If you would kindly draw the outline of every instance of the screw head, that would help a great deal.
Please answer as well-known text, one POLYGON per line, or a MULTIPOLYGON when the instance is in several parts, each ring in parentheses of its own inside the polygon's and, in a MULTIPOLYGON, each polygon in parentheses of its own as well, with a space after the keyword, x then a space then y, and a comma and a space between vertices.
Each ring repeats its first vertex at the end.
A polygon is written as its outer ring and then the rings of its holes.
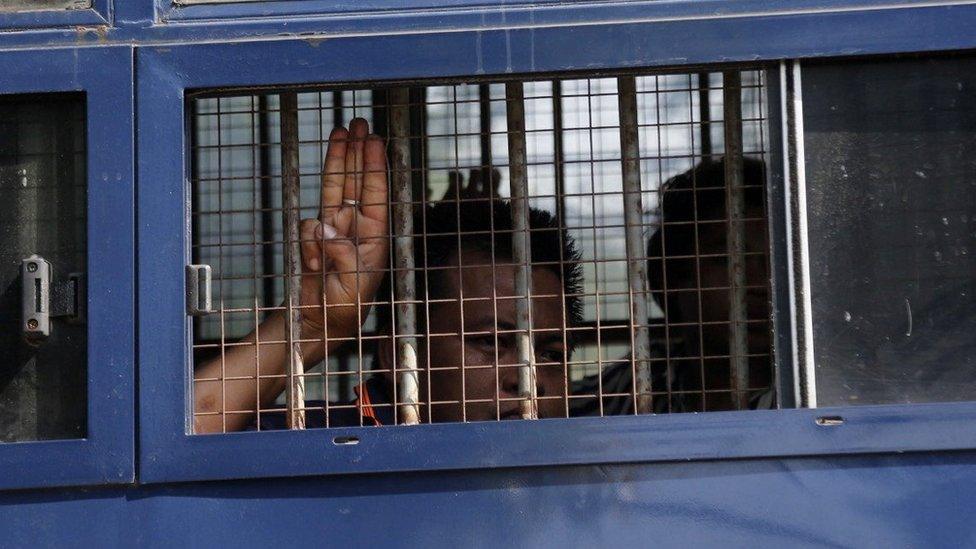
POLYGON ((37 263, 36 263, 30 262, 32 263, 28 263, 27 268, 28 272, 32 272, 32 273, 37 271, 38 267, 37 263))
POLYGON ((27 323, 27 327, 32 330, 33 330, 37 329, 38 325, 38 321, 35 319, 29 319, 27 323))

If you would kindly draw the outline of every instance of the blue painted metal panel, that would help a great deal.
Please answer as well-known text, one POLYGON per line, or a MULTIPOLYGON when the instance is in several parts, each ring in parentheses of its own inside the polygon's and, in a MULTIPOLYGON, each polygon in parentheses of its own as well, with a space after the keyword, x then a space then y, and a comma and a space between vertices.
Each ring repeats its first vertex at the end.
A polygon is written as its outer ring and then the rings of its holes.
MULTIPOLYGON (((219 19, 256 19, 274 17, 344 14, 364 15, 381 11, 392 12, 401 17, 427 10, 489 9, 498 8, 509 10, 530 5, 537 7, 561 3, 568 4, 585 5, 592 2, 568 0, 518 0, 504 3, 481 0, 415 0, 408 3, 401 0, 365 0, 357 2, 346 0, 273 0, 261 2, 237 3, 195 3, 187 2, 182 6, 170 0, 156 0, 157 9, 163 20, 202 19, 212 20, 219 19)), ((726 0, 709 0, 713 2, 726 3, 726 0)))
MULTIPOLYGON (((159 22, 151 2, 122 2, 114 11, 119 27, 4 33, 1 48, 36 47, 55 44, 96 45, 107 43, 163 44, 291 37, 331 39, 351 35, 442 32, 470 35, 503 29, 546 28, 537 38, 536 45, 543 48, 552 37, 570 38, 568 52, 585 56, 590 49, 600 49, 599 32, 584 27, 628 28, 630 45, 640 45, 641 62, 647 65, 872 54, 976 48, 976 5, 966 2, 947 5, 903 1, 887 5, 875 0, 805 0, 773 3, 750 0, 739 2, 640 2, 564 4, 534 8, 527 7, 405 11, 381 11, 367 14, 301 15, 282 17, 227 17, 217 20, 159 22)), ((281 4, 274 2, 242 4, 234 10, 281 4)), ((322 5, 313 1, 300 4, 322 5)))
MULTIPOLYGON (((859 36, 857 45, 851 42, 858 25, 849 26, 842 19, 834 20, 830 30, 821 26, 823 18, 796 17, 781 19, 760 19, 743 28, 727 20, 711 21, 705 29, 702 21, 676 21, 652 25, 643 23, 439 33, 328 38, 304 37, 300 40, 283 40, 201 44, 195 47, 167 46, 142 48, 142 64, 148 70, 163 74, 170 73, 184 87, 317 83, 335 81, 494 75, 611 68, 669 66, 722 62, 747 62, 781 57, 767 47, 788 41, 787 56, 819 56, 877 53, 902 47, 909 51, 929 49, 901 32, 905 25, 897 25, 897 29, 877 28, 868 36, 859 36), (756 36, 763 36, 763 44, 756 44, 756 36)), ((904 10, 900 11, 930 38, 925 42, 930 46, 936 43, 934 25, 952 35, 955 14, 949 11, 938 13, 934 20, 911 19, 922 12, 904 10)), ((939 44, 952 49, 976 46, 976 36, 968 32, 955 34, 958 44, 939 44)), ((974 5, 970 22, 976 24, 976 9, 974 5)), ((970 10, 958 8, 962 17, 970 10)))
POLYGON ((36 93, 84 90, 87 102, 88 286, 88 438, 81 440, 30 442, 0 444, 0 488, 10 488, 131 482, 134 477, 134 408, 134 209, 132 48, 126 47, 109 47, 94 49, 67 49, 38 52, 0 52, 0 93, 36 93))
POLYGON ((414 428, 369 428, 190 436, 186 432, 189 343, 184 303, 183 267, 189 259, 184 91, 189 88, 417 78, 640 66, 646 55, 654 59, 657 37, 648 40, 638 25, 463 34, 412 35, 312 41, 303 40, 147 48, 138 51, 139 139, 142 154, 139 165, 139 247, 150 252, 139 255, 141 479, 147 482, 383 471, 724 458, 976 448, 976 403, 686 415, 555 420, 458 425, 427 425, 414 428), (840 414, 848 421, 838 428, 816 425, 817 416, 840 414), (331 442, 335 435, 357 435, 360 444, 340 447, 331 442), (582 52, 572 49, 573 42, 599 45, 582 52), (389 52, 398 52, 396 63, 390 63, 389 52))
POLYGON ((529 468, 475 472, 380 475, 190 484, 77 491, 64 490, 0 495, 0 529, 4 546, 174 547, 458 547, 648 547, 962 547, 974 544, 976 529, 970 513, 976 502, 976 454, 906 456, 619 465, 598 467, 529 468))
POLYGON ((151 27, 158 19, 153 1, 151 0, 125 0, 113 3, 113 21, 116 26, 126 29, 134 29, 128 34, 131 36, 137 36, 142 34, 144 29, 151 27))
MULTIPOLYGON (((177 5, 171 0, 154 0, 162 20, 181 20, 256 19, 295 16, 301 17, 334 15, 363 16, 384 12, 388 15, 401 18, 436 10, 441 13, 453 11, 476 11, 490 17, 493 9, 505 20, 512 13, 516 22, 523 13, 530 12, 543 15, 552 8, 566 9, 590 8, 602 4, 591 0, 515 0, 508 2, 485 0, 417 0, 406 2, 399 0, 273 0, 261 2, 218 2, 177 5)), ((660 19, 724 17, 763 14, 789 14, 862 9, 867 10, 918 6, 919 2, 900 0, 693 0, 681 0, 666 2, 659 0, 622 0, 616 4, 643 20, 660 19)), ((971 1, 951 1, 924 2, 927 5, 967 4, 971 1)))

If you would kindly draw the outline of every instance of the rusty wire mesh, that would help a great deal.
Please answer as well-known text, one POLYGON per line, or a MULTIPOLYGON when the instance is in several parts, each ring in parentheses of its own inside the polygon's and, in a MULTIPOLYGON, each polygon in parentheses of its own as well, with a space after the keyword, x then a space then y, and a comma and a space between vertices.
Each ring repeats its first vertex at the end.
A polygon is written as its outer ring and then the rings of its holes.
POLYGON ((194 419, 211 422, 207 432, 285 428, 288 411, 301 408, 308 427, 413 423, 413 411, 420 423, 742 409, 774 406, 764 163, 767 153, 765 75, 760 69, 718 73, 636 74, 529 81, 457 83, 272 93, 200 94, 190 98, 192 263, 212 266, 215 312, 193 319, 194 390, 219 394, 215 407, 194 409, 194 419), (296 335, 298 344, 322 345, 324 359, 297 372, 286 364, 262 364, 259 347, 289 345, 289 338, 252 341, 270 315, 289 313, 287 259, 287 223, 317 216, 321 170, 332 127, 348 125, 355 116, 366 119, 402 163, 390 176, 388 281, 372 299, 355 334, 296 335), (296 212, 284 207, 283 145, 297 148, 296 212), (224 363, 233 349, 246 349, 246 367, 230 374, 224 363), (292 405, 280 385, 298 375, 304 396, 292 405), (403 297, 406 285, 394 283, 408 274, 416 279, 414 296, 403 297), (223 406, 230 394, 248 394, 248 406, 223 406), (409 375, 417 375, 414 402, 402 386, 409 375), (201 364, 220 365, 218 375, 200 376, 201 364), (416 353, 416 373, 406 365, 405 349, 416 353), (413 265, 398 261, 413 248, 413 265))

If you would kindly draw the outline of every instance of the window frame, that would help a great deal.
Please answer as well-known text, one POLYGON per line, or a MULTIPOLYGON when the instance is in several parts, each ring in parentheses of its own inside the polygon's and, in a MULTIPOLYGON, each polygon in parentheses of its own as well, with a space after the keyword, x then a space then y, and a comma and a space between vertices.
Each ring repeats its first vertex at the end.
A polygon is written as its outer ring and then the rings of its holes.
POLYGON ((2 47, 48 47, 53 44, 101 46, 107 44, 177 44, 254 38, 275 39, 294 37, 318 40, 339 36, 440 31, 461 31, 566 27, 618 24, 624 33, 630 23, 655 26, 653 30, 665 39, 648 45, 641 54, 647 62, 687 63, 881 53, 896 51, 929 51, 976 47, 976 37, 970 30, 976 22, 976 0, 776 0, 721 0, 661 2, 656 0, 631 0, 604 2, 595 0, 543 3, 504 3, 482 0, 444 0, 446 8, 403 7, 392 0, 374 0, 373 8, 386 2, 386 9, 344 11, 334 0, 274 0, 176 7, 170 0, 93 0, 93 10, 47 10, 0 14, 0 31, 8 30, 2 47))
MULTIPOLYGON (((138 135, 140 155, 138 205, 139 253, 140 480, 147 483, 258 477, 554 465, 727 459, 970 449, 976 447, 976 403, 962 403, 822 409, 801 409, 630 417, 555 419, 537 421, 325 429, 305 431, 245 432, 220 435, 188 435, 191 340, 184 308, 184 266, 189 260, 189 146, 185 92, 192 89, 227 87, 267 87, 495 74, 548 73, 556 71, 674 65, 667 48, 678 48, 649 23, 623 31, 616 25, 548 29, 337 38, 323 41, 285 40, 139 48, 137 53, 138 135), (580 52, 573 45, 580 43, 613 43, 616 47, 580 52), (357 436, 357 445, 335 445, 333 437, 357 436), (843 416, 841 426, 817 420, 826 416, 843 416), (399 52, 396 64, 385 58, 390 51, 399 52), (647 58, 635 58, 630 52, 648 52, 647 58)), ((793 317, 784 292, 775 292, 782 327, 793 317)), ((781 227, 770 234, 774 251, 785 248, 787 235, 781 227)), ((719 60, 700 50, 684 60, 688 63, 719 60)), ((771 178, 770 191, 783 201, 783 182, 771 178)), ((769 145, 774 150, 783 134, 774 132, 769 145)))
POLYGON ((240 0, 221 1, 191 0, 189 4, 176 0, 144 0, 152 3, 158 19, 163 22, 184 23, 223 20, 227 23, 252 22, 270 18, 318 19, 324 23, 330 20, 344 27, 355 27, 360 31, 377 23, 353 18, 368 15, 375 19, 402 24, 407 17, 424 19, 424 23, 413 28, 507 27, 546 24, 587 24, 596 21, 662 21, 718 19, 752 17, 820 15, 831 13, 893 11, 909 8, 971 5, 973 0, 893 0, 707 0, 703 1, 685 0, 664 3, 651 0, 627 0, 610 4, 593 0, 572 0, 568 2, 553 0, 500 2, 496 0, 424 0, 406 5, 396 0, 369 0, 343 3, 336 0, 240 0))
POLYGON ((63 27, 111 25, 111 0, 91 0, 91 4, 88 8, 76 9, 37 9, 17 11, 0 12, 0 30, 6 30, 41 29, 63 27))
POLYGON ((134 278, 134 178, 132 52, 130 46, 21 52, 0 52, 0 71, 5 77, 0 94, 82 92, 86 94, 87 171, 87 291, 88 423, 85 437, 78 439, 0 443, 0 489, 128 483, 134 481, 134 365, 135 351, 134 278))

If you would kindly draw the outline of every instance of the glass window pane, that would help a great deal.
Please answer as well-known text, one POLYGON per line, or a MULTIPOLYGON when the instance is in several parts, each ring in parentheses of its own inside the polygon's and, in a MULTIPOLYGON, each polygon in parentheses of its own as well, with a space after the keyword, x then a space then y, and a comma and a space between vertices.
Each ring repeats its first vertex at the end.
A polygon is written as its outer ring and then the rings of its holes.
POLYGON ((86 181, 85 102, 82 94, 0 97, 0 216, 0 337, 0 442, 84 437, 86 432, 87 372, 86 350, 87 334, 84 322, 84 276, 86 265, 86 181), (35 254, 50 264, 50 300, 45 304, 50 314, 49 335, 25 337, 27 323, 22 315, 22 260, 35 254))
POLYGON ((53 10, 66 10, 87 9, 91 7, 91 0, 0 0, 0 12, 15 12, 30 11, 53 10))
POLYGON ((918 58, 806 66, 803 71, 813 316, 818 406, 972 400, 976 392, 976 170, 976 57, 918 58))

